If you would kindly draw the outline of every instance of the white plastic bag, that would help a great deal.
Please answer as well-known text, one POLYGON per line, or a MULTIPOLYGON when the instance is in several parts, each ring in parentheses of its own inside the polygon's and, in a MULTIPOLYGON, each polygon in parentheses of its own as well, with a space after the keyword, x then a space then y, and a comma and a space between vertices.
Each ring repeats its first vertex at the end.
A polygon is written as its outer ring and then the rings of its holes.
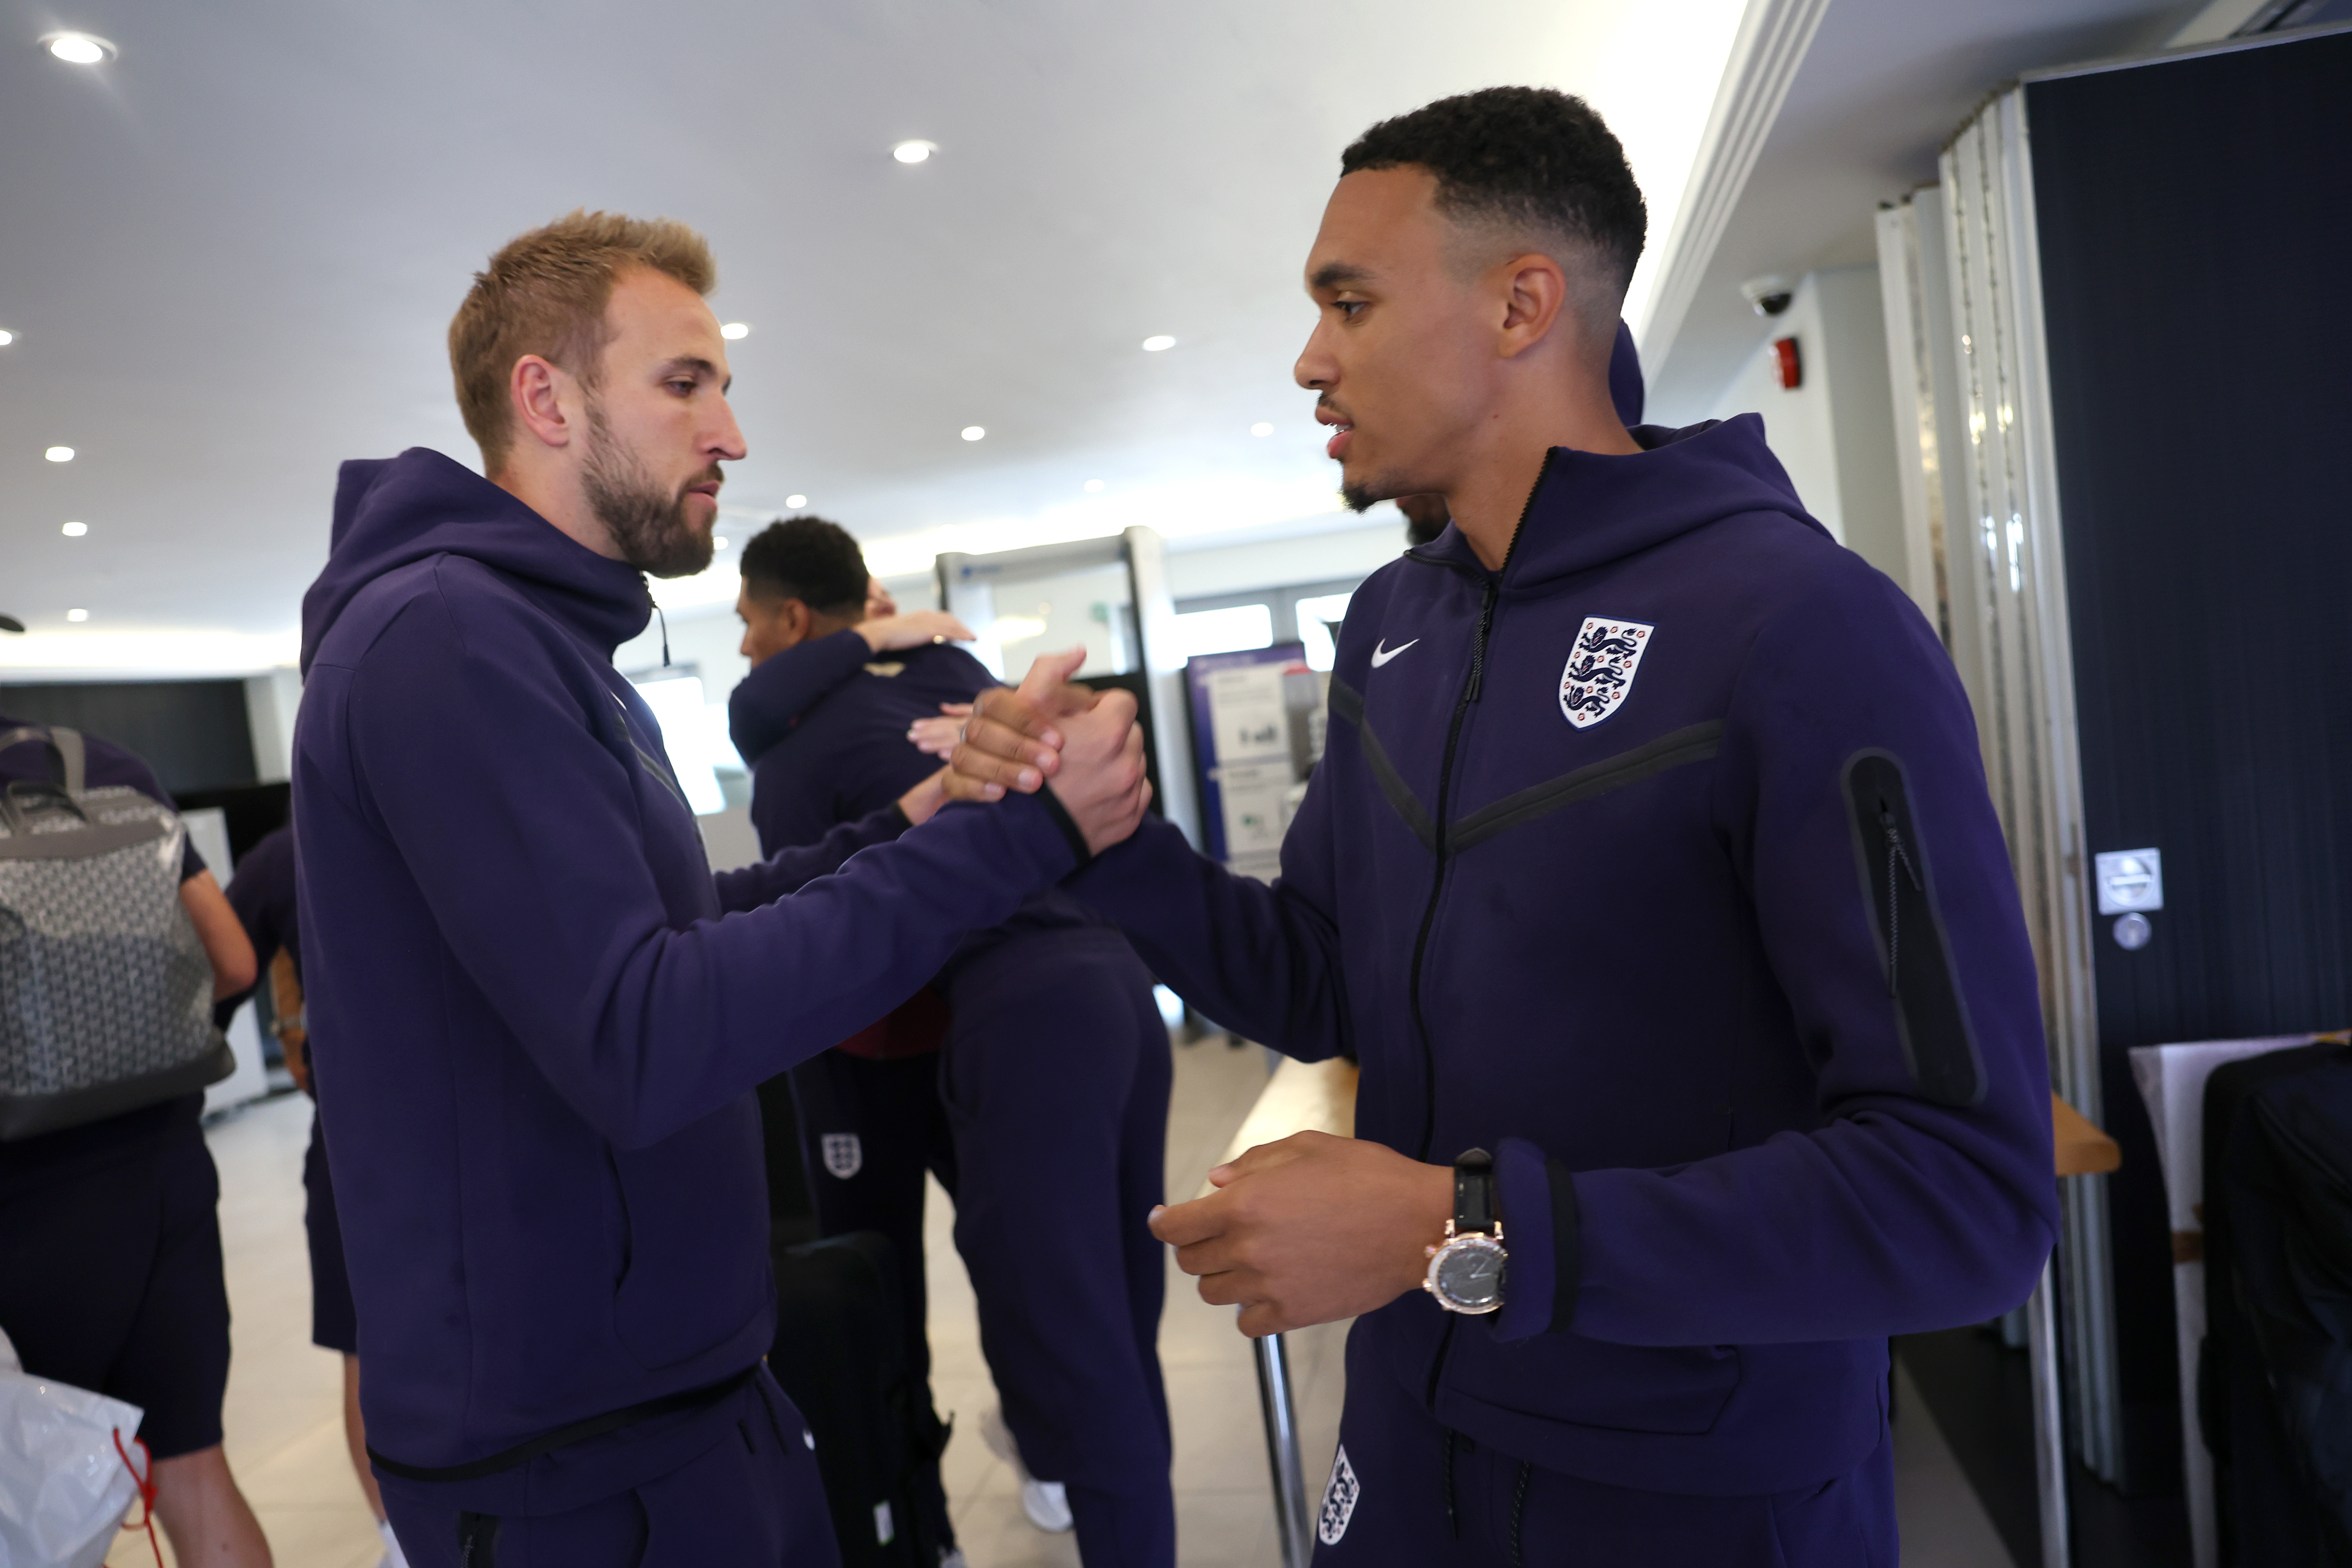
POLYGON ((5 1333, 0 1333, 0 1568, 99 1568, 139 1488, 114 1441, 118 1430, 126 1451, 143 1415, 142 1408, 99 1394, 24 1374, 5 1333))

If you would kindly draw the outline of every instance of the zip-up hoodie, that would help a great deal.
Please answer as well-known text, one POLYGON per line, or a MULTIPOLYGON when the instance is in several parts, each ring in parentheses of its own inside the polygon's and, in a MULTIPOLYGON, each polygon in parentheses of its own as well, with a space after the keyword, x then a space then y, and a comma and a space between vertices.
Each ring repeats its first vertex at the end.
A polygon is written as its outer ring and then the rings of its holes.
MULTIPOLYGON (((360 1326, 370 1445, 401 1465, 438 1469, 472 1463, 594 1416, 723 1382, 756 1363, 772 1341, 772 1302, 761 1124, 752 1087, 887 1012, 929 977, 968 931, 992 925, 1075 863, 1063 826, 1034 801, 1013 812, 956 806, 889 845, 904 824, 894 809, 837 829, 824 843, 714 879, 649 710, 611 667, 612 651, 646 624, 649 598, 636 572, 577 545, 506 491, 435 452, 415 448, 395 459, 343 466, 330 563, 304 600, 305 690, 293 763, 302 931, 318 1079, 360 1326)), ((629 1488, 693 1456, 732 1415, 724 1402, 647 1419, 478 1480, 447 1483, 456 1507, 545 1512, 629 1488)))
POLYGON ((1500 572, 1486 571, 1456 528, 1374 574, 1353 595, 1337 654, 1328 742, 1269 888, 1223 873, 1153 823, 1067 885, 1118 921, 1154 971, 1204 1011, 1297 1056, 1359 1058, 1358 1134, 1439 1163, 1475 1145, 1496 1152, 1508 1269, 1502 1311, 1465 1321, 1415 1290, 1358 1322, 1371 1352, 1445 1426, 1520 1458, 1604 1483, 1668 1492, 1748 1496, 1821 1484, 1854 1468, 1884 1439, 1887 1335, 1988 1319, 2027 1296, 2055 1235, 2048 1080, 2035 973, 1968 704, 1942 647, 1901 592, 1806 516, 1752 415, 1682 431, 1641 427, 1639 456, 1552 450, 1500 572))

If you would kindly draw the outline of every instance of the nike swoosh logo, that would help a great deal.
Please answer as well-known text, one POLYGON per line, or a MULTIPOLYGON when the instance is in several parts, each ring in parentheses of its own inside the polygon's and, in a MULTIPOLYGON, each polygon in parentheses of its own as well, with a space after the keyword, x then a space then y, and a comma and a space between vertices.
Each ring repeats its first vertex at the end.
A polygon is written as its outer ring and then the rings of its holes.
POLYGON ((1417 644, 1420 639, 1416 638, 1392 650, 1385 649, 1384 639, 1377 643, 1374 654, 1370 658, 1371 668, 1381 668, 1417 644))

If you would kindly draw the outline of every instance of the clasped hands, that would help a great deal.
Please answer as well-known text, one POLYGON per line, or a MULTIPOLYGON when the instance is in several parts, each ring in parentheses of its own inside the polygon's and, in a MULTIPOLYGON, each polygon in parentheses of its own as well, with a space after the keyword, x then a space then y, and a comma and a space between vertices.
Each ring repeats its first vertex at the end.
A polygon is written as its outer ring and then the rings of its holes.
MULTIPOLYGON (((1209 1173, 1216 1191, 1197 1200, 1155 1208, 1150 1220, 1154 1236, 1175 1247, 1178 1266, 1200 1279, 1200 1295, 1212 1304, 1238 1306, 1240 1331, 1254 1337, 1370 1312, 1419 1285, 1453 1207, 1452 1170, 1414 1161, 1376 1142, 1303 1131, 1247 1152, 1209 1173)), ((1039 659, 1017 690, 1000 688, 981 695, 964 722, 944 784, 950 798, 996 801, 1009 791, 1034 792, 1048 780, 1097 852, 1133 832, 1148 798, 1133 699, 1124 692, 1097 693, 1068 682, 1083 658, 1083 649, 1039 659)))

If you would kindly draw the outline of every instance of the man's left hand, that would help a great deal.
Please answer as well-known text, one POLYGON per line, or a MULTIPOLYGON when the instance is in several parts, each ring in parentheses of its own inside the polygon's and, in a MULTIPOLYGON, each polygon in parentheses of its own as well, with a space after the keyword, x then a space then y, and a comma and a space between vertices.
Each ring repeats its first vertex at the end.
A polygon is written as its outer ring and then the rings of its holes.
POLYGON ((1253 1338, 1370 1312, 1421 1284, 1428 1265, 1426 1248, 1440 1242, 1453 1209, 1453 1170, 1411 1160, 1380 1143, 1308 1131, 1257 1147, 1209 1174, 1218 1191, 1203 1198, 1155 1210, 1150 1222, 1153 1235, 1175 1247, 1178 1267, 1201 1278, 1200 1295, 1211 1304, 1241 1306, 1240 1331, 1253 1338))

